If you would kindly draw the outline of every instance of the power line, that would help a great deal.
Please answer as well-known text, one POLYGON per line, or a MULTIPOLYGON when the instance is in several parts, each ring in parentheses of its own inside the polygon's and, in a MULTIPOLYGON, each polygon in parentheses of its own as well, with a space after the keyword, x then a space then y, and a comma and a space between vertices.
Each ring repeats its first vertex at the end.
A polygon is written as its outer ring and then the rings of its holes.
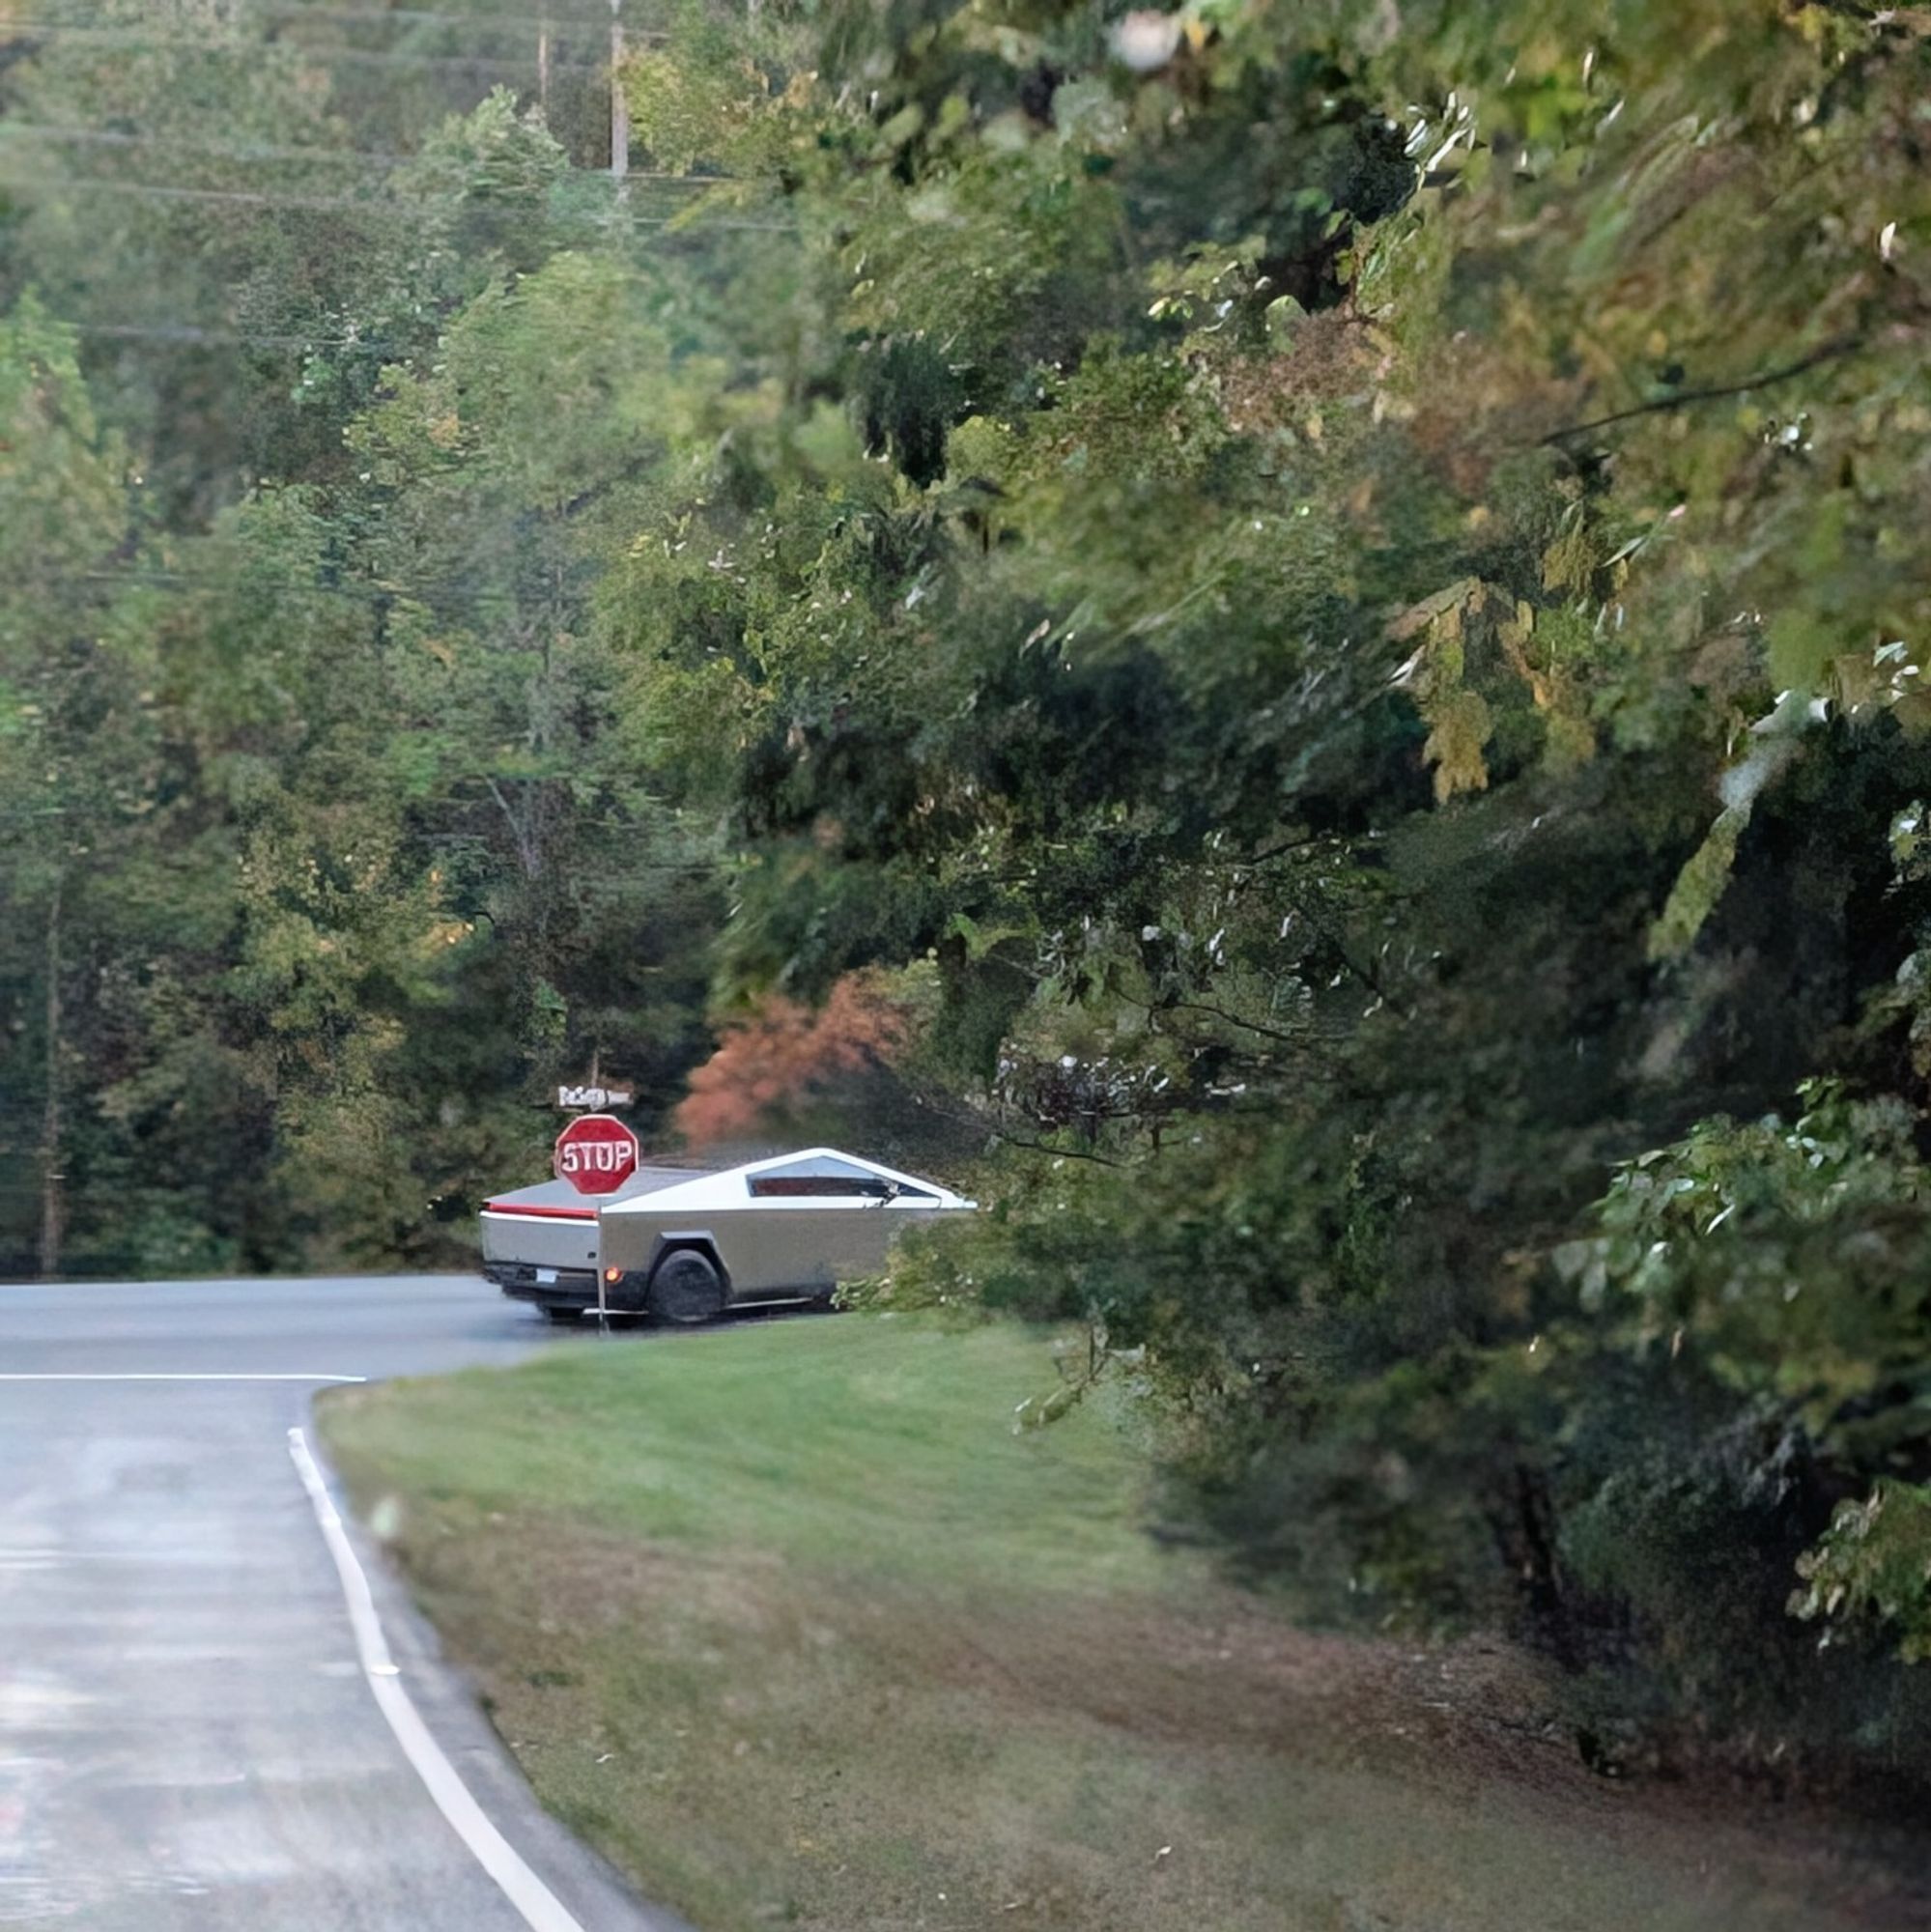
MULTIPOLYGON (((74 27, 62 22, 16 19, 3 23, 14 33, 30 37, 56 36, 101 45, 179 48, 189 53, 223 55, 259 60, 267 53, 285 50, 313 57, 317 62, 470 71, 489 68, 525 73, 537 67, 537 55, 514 59, 492 55, 423 55, 341 47, 326 47, 296 41, 195 40, 181 36, 158 36, 115 28, 74 27)), ((608 74, 610 63, 552 60, 550 70, 608 74)))
MULTIPOLYGON (((81 145, 167 148, 210 158, 247 161, 283 159, 365 162, 387 169, 411 165, 424 157, 420 155, 320 146, 279 146, 260 143, 208 144, 170 135, 23 122, 0 116, 0 146, 14 135, 31 135, 81 145)), ((697 186, 719 185, 741 177, 671 171, 631 170, 628 180, 697 186)), ((600 168, 570 168, 564 178, 574 181, 610 182, 608 170, 600 168)))
MULTIPOLYGON (((285 146, 257 143, 213 146, 167 135, 19 121, 0 116, 0 144, 18 136, 34 135, 48 141, 112 147, 166 147, 209 157, 241 160, 339 160, 363 162, 387 168, 407 165, 418 156, 395 153, 319 146, 285 146)), ((581 170, 573 172, 603 174, 602 170, 581 170)))
POLYGON ((161 184, 113 181, 98 177, 46 175, 23 177, 0 177, 0 187, 128 194, 150 199, 174 200, 191 203, 293 208, 318 212, 353 210, 371 213, 393 209, 429 209, 445 205, 423 199, 406 201, 393 197, 367 197, 285 194, 262 190, 202 188, 161 184))
MULTIPOLYGON (((99 177, 48 175, 25 177, 0 175, 0 189, 98 192, 198 204, 298 209, 310 212, 408 213, 446 212, 489 218, 518 217, 527 221, 612 223, 634 227, 660 228, 670 226, 679 217, 641 215, 619 204, 607 211, 572 211, 438 200, 425 197, 298 195, 266 190, 189 187, 164 184, 114 181, 99 177)), ((691 229, 692 234, 715 229, 797 234, 796 224, 720 220, 691 229)))
POLYGON ((340 582, 334 584, 291 579, 273 580, 239 574, 131 566, 111 570, 89 570, 62 574, 69 581, 139 585, 170 589, 193 588, 263 591, 277 595, 332 597, 371 604, 419 597, 424 603, 443 599, 517 607, 532 601, 514 591, 490 589, 466 579, 425 580, 384 583, 340 582))
POLYGON ((77 334, 120 340, 152 341, 187 347, 229 346, 280 348, 310 355, 344 354, 404 359, 420 351, 411 345, 378 342, 355 336, 331 337, 291 332, 255 331, 189 324, 159 324, 146 325, 89 323, 55 317, 48 320, 77 334))
MULTIPOLYGON (((248 11, 257 18, 336 21, 351 24, 386 25, 439 25, 487 31, 565 31, 580 29, 600 35, 608 29, 608 11, 572 15, 568 13, 516 14, 483 10, 468 13, 404 8, 391 9, 349 8, 306 4, 306 0, 260 0, 248 11)), ((61 28, 90 28, 91 22, 64 20, 56 24, 61 28)), ((0 26, 12 26, 14 22, 0 22, 0 26)))
POLYGON ((355 338, 326 339, 298 334, 241 331, 189 325, 126 325, 86 323, 55 318, 59 325, 76 333, 116 339, 150 340, 192 346, 232 345, 277 347, 311 353, 331 352, 395 356, 408 355, 407 349, 355 338))
POLYGON ((440 25, 488 31, 566 30, 576 28, 600 33, 608 30, 608 13, 582 15, 512 14, 482 10, 472 14, 415 9, 356 9, 304 4, 304 0, 274 0, 274 4, 257 4, 251 11, 256 16, 305 20, 317 19, 368 24, 440 25))

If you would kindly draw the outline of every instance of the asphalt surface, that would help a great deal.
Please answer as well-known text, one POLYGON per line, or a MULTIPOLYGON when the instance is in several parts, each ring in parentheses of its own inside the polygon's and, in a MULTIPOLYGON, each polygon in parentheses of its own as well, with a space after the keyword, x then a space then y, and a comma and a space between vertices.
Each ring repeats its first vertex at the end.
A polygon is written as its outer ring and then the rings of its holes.
POLYGON ((324 1378, 371 1378, 512 1361, 545 1347, 599 1346, 595 1338, 558 1334, 475 1278, 417 1278, 0 1288, 0 1924, 119 1932, 670 1932, 677 1921, 645 1907, 537 1808, 489 1728, 358 1531, 348 1529, 399 1685, 440 1756, 488 1822, 465 1834, 433 1794, 420 1744, 406 1751, 352 1624, 348 1585, 289 1446, 324 1378), (487 1870, 474 1842, 493 1827, 561 1916, 535 1915, 487 1870))

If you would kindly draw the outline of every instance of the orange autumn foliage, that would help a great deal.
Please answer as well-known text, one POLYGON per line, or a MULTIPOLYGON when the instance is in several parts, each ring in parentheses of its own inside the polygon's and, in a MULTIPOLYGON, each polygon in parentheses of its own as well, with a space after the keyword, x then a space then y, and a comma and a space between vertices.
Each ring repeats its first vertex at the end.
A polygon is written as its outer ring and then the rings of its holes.
POLYGON ((814 1009, 781 995, 770 995, 753 1016, 728 1025, 715 1053, 691 1075, 688 1094, 673 1113, 673 1123, 689 1144, 696 1147, 749 1138, 802 1105, 823 1096, 838 1081, 883 1065, 905 1044, 909 1024, 902 1009, 880 992, 869 975, 849 974, 837 982, 822 1007, 814 1009))

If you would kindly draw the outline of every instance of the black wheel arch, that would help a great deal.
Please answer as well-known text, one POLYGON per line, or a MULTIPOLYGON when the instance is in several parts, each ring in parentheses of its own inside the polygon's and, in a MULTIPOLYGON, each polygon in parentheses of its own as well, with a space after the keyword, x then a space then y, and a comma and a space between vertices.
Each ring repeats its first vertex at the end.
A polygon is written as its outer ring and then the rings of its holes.
POLYGON ((713 1236, 704 1231, 660 1234, 643 1277, 646 1293, 662 1264, 676 1252, 695 1252, 702 1256, 717 1274, 727 1304, 733 1294, 731 1278, 713 1236))

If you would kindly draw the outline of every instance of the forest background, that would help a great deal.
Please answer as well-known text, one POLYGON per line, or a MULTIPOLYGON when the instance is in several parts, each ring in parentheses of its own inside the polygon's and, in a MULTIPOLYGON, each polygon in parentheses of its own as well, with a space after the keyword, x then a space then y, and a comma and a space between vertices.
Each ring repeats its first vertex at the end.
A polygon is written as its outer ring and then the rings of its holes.
POLYGON ((1583 1749, 1606 1767, 1659 1747, 1911 1781, 1931 1750, 1931 1379, 1929 698, 1931 14, 1767 0, 1197 0, 1170 15, 1023 0, 783 1, 622 16, 623 182, 612 179, 610 12, 175 0, 4 0, 0 63, 0 1270, 81 1277, 462 1264, 483 1191, 542 1173, 558 1083, 620 1077, 660 1147, 834 1130, 969 1179, 994 1208, 970 1239, 915 1249, 870 1295, 1082 1324, 1084 1376, 1130 1378, 1157 1416, 1164 1519, 1316 1615, 1519 1631, 1570 1671, 1583 1749))

